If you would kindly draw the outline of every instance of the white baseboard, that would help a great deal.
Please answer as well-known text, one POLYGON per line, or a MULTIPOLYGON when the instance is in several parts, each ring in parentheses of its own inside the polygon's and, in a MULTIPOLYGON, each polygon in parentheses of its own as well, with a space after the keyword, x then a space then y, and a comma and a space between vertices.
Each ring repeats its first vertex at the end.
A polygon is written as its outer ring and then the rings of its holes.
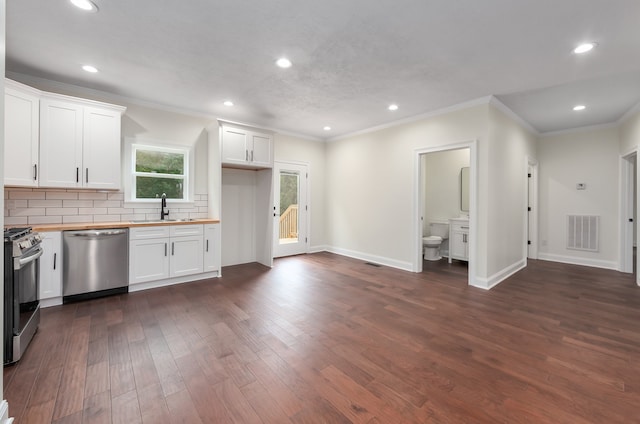
POLYGON ((576 257, 559 255, 552 254, 539 252, 538 259, 542 260, 578 265, 600 268, 615 270, 619 270, 619 266, 617 262, 613 261, 608 261, 576 257))
POLYGON ((5 424, 12 424, 14 420, 14 418, 9 418, 9 408, 8 403, 6 400, 2 400, 0 404, 0 423, 5 424))
POLYGON ((58 306, 63 304, 63 299, 61 295, 57 297, 46 299, 41 299, 40 302, 40 306, 41 308, 45 308, 54 306, 58 306))
POLYGON ((221 273, 215 271, 205 273, 173 278, 162 280, 139 283, 129 285, 129 292, 135 292, 155 288, 163 287, 178 284, 186 283, 206 279, 219 277, 221 273))
POLYGON ((319 245, 315 246, 310 246, 307 253, 311 254, 312 253, 318 253, 326 251, 328 251, 329 247, 326 245, 319 245))
POLYGON ((498 272, 487 278, 481 278, 477 277, 470 280, 470 285, 479 288, 486 290, 489 290, 508 278, 512 275, 526 267, 526 261, 527 260, 523 259, 503 269, 498 272))
POLYGON ((345 249, 330 246, 326 246, 326 251, 337 254, 361 260, 391 267, 411 272, 413 272, 413 266, 410 262, 400 261, 388 258, 345 249))

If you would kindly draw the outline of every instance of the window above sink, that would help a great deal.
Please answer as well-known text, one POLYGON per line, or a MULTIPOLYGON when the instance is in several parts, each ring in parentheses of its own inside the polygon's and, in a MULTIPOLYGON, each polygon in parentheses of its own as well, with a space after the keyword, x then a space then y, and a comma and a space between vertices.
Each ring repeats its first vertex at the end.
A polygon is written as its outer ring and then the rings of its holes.
POLYGON ((164 193, 169 203, 193 203, 194 160, 191 147, 159 143, 152 140, 125 138, 125 171, 124 182, 125 198, 127 202, 155 204, 160 202, 160 199, 164 193))

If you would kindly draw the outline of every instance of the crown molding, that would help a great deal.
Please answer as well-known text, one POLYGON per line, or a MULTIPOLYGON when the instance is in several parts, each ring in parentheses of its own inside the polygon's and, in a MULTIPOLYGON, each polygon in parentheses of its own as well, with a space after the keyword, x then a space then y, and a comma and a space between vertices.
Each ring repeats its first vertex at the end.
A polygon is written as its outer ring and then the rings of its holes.
POLYGON ((624 123, 627 120, 633 116, 637 113, 640 113, 640 102, 638 102, 638 103, 629 109, 622 117, 618 119, 617 123, 620 124, 624 123))
POLYGON ((538 135, 542 138, 546 138, 556 136, 569 134, 574 133, 578 133, 609 129, 613 128, 617 128, 619 126, 618 122, 611 122, 613 123, 608 123, 593 125, 578 127, 567 129, 560 130, 541 133, 538 135))
POLYGON ((511 109, 502 102, 496 97, 492 95, 490 99, 489 103, 502 112, 510 118, 515 121, 526 129, 534 135, 539 136, 540 132, 538 131, 530 124, 518 115, 511 109))
POLYGON ((333 142, 356 136, 374 132, 425 119, 431 118, 480 105, 489 104, 492 96, 487 96, 461 103, 418 115, 400 119, 384 124, 330 138, 325 139, 328 142, 333 142))
MULTIPOLYGON (((229 123, 236 123, 234 121, 213 115, 190 109, 177 107, 155 102, 147 101, 131 97, 75 85, 33 76, 25 74, 6 71, 6 77, 19 84, 29 87, 33 90, 48 92, 58 90, 70 93, 75 96, 81 96, 96 97, 110 102, 119 103, 124 103, 163 111, 173 113, 214 121, 223 121, 229 123)), ((252 123, 237 123, 240 125, 249 126, 255 128, 261 128, 275 133, 313 141, 324 141, 324 139, 303 134, 287 131, 252 123)))

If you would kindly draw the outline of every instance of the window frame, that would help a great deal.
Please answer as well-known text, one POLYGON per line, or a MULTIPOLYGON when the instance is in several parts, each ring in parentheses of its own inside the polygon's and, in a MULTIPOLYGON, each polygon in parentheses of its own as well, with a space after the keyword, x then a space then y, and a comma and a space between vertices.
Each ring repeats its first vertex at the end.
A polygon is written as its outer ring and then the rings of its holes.
POLYGON ((126 174, 123 176, 125 196, 125 202, 137 205, 146 204, 154 204, 158 202, 155 198, 142 198, 138 199, 136 196, 136 177, 141 176, 168 178, 183 178, 183 199, 173 199, 167 198, 167 203, 192 204, 194 200, 194 163, 193 146, 189 146, 165 143, 147 139, 131 138, 125 140, 125 148, 124 159, 126 163, 123 169, 126 174), (184 174, 158 174, 136 171, 136 152, 139 150, 145 150, 150 151, 182 154, 184 157, 184 174))

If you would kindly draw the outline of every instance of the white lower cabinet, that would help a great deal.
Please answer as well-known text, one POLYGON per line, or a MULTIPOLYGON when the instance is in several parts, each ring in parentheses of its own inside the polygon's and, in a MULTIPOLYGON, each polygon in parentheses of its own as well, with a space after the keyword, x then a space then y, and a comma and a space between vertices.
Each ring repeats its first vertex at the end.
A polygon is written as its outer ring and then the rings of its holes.
POLYGON ((39 271, 40 277, 39 296, 41 301, 43 301, 43 306, 50 306, 61 303, 62 289, 62 232, 43 232, 39 234, 43 237, 42 243, 43 253, 39 260, 39 271), (60 298, 60 302, 51 303, 50 299, 60 298))
POLYGON ((156 226, 131 228, 129 233, 130 241, 129 279, 129 285, 203 273, 203 224, 196 225, 156 226))
POLYGON ((451 263, 452 259, 467 261, 469 260, 469 225, 468 220, 460 219, 450 219, 449 255, 449 263, 451 263))
POLYGON ((220 224, 206 224, 204 227, 204 272, 213 272, 215 271, 220 272, 220 263, 221 255, 219 250, 220 230, 220 224))

